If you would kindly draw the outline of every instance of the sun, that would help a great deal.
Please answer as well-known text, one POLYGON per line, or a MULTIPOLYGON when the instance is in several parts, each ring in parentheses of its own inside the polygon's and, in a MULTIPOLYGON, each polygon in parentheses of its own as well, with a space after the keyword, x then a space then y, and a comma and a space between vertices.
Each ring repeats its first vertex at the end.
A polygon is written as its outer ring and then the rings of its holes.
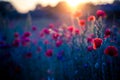
POLYGON ((70 6, 74 8, 78 6, 80 3, 84 3, 86 1, 84 0, 66 0, 66 1, 70 6))

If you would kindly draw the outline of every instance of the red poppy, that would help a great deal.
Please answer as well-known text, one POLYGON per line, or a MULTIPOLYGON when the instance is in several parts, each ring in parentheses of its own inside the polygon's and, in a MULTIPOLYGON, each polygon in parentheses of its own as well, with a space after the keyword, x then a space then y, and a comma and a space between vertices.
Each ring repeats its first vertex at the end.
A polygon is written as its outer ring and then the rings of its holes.
POLYGON ((53 51, 50 49, 48 49, 45 54, 46 54, 47 57, 51 57, 53 55, 53 51))
POLYGON ((80 34, 80 30, 79 29, 75 29, 75 34, 78 35, 80 34))
POLYGON ((74 13, 74 17, 76 18, 81 16, 83 14, 79 11, 78 11, 74 13))
POLYGON ((102 10, 97 10, 96 15, 99 17, 105 17, 106 15, 106 13, 102 10))
POLYGON ((73 26, 69 26, 67 29, 71 32, 73 32, 74 28, 73 26))
POLYGON ((88 46, 87 49, 88 51, 92 51, 93 49, 93 47, 92 46, 88 46))
POLYGON ((41 38, 44 37, 44 32, 42 31, 39 33, 41 38))
POLYGON ((59 34, 57 33, 53 33, 52 38, 55 40, 57 40, 59 36, 59 34))
POLYGON ((50 33, 49 29, 45 28, 44 27, 43 32, 48 35, 50 33))
POLYGON ((87 42, 90 43, 92 42, 93 38, 87 38, 87 42))
POLYGON ((95 16, 89 16, 88 19, 88 21, 95 21, 96 20, 95 16))
POLYGON ((20 44, 20 39, 15 39, 13 42, 13 46, 16 47, 18 47, 20 44))
POLYGON ((56 47, 60 47, 62 45, 62 41, 61 40, 57 40, 56 43, 56 47))
POLYGON ((22 39, 22 44, 23 46, 27 46, 30 42, 30 38, 26 37, 22 39))
POLYGON ((49 44, 49 41, 48 40, 44 40, 44 44, 49 44))
POLYGON ((23 36, 23 37, 27 37, 31 36, 31 33, 29 32, 25 32, 23 36))
POLYGON ((54 28, 54 24, 49 24, 49 28, 54 28))
POLYGON ((114 46, 109 46, 104 50, 104 54, 112 56, 118 56, 118 49, 114 46))
POLYGON ((86 25, 86 21, 84 20, 80 20, 79 23, 80 26, 85 26, 86 25))
POLYGON ((101 38, 96 38, 94 39, 93 40, 93 49, 95 49, 99 48, 102 44, 102 42, 103 42, 101 38))
POLYGON ((111 33, 112 33, 110 29, 106 29, 105 32, 105 38, 108 37, 110 37, 111 33))
POLYGON ((15 38, 18 38, 19 37, 19 33, 17 32, 15 32, 14 35, 15 38))
POLYGON ((35 27, 34 25, 32 28, 33 31, 36 31, 37 29, 36 25, 35 27))

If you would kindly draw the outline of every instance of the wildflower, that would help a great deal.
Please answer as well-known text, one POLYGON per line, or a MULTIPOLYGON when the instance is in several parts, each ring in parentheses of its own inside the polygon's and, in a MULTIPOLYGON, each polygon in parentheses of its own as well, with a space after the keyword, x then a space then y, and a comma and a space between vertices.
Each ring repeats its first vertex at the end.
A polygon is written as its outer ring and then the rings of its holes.
POLYGON ((49 41, 48 40, 44 40, 44 44, 49 44, 49 41))
POLYGON ((43 31, 47 36, 50 32, 49 29, 45 28, 44 27, 43 31))
POLYGON ((44 37, 44 32, 42 31, 39 33, 41 38, 44 37))
POLYGON ((29 32, 25 32, 23 36, 23 37, 27 37, 31 36, 31 33, 29 32))
POLYGON ((88 21, 95 21, 96 20, 95 16, 89 16, 88 19, 88 21))
POLYGON ((37 30, 37 27, 36 26, 32 26, 32 30, 35 31, 37 30))
POLYGON ((13 42, 13 46, 16 47, 18 47, 20 44, 20 39, 15 39, 13 42))
POLYGON ((54 24, 49 24, 49 28, 54 28, 54 24))
POLYGON ((27 46, 30 42, 30 38, 26 37, 24 38, 23 36, 22 40, 22 44, 23 46, 27 46))
POLYGON ((103 42, 101 38, 96 38, 94 39, 93 40, 93 49, 95 49, 99 48, 102 44, 102 42, 103 42))
POLYGON ((58 39, 59 35, 58 33, 53 33, 52 36, 53 39, 56 40, 58 39))
POLYGON ((45 54, 47 57, 51 57, 53 54, 53 53, 52 49, 48 49, 45 54))
POLYGON ((15 32, 14 35, 15 38, 18 38, 19 37, 19 33, 17 32, 15 32))
POLYGON ((93 49, 93 47, 92 46, 89 46, 88 45, 87 50, 91 52, 93 49))
POLYGON ((88 36, 87 41, 89 43, 91 43, 93 39, 94 38, 89 38, 88 36))
POLYGON ((112 56, 118 56, 118 49, 114 46, 109 46, 104 50, 104 54, 112 56))
POLYGON ((106 13, 102 10, 97 10, 96 15, 99 17, 105 17, 106 15, 106 13))
POLYGON ((110 37, 111 33, 112 33, 110 29, 106 29, 105 32, 105 37, 104 35, 105 38, 110 37))
POLYGON ((62 45, 62 41, 61 40, 57 40, 56 43, 56 47, 60 47, 62 45))
POLYGON ((75 34, 78 35, 80 34, 80 30, 79 29, 75 29, 75 34))
POLYGON ((73 32, 74 28, 73 26, 69 26, 67 29, 69 30, 67 31, 73 32))
POLYGON ((80 20, 79 23, 80 26, 85 26, 86 25, 86 21, 84 20, 80 20))

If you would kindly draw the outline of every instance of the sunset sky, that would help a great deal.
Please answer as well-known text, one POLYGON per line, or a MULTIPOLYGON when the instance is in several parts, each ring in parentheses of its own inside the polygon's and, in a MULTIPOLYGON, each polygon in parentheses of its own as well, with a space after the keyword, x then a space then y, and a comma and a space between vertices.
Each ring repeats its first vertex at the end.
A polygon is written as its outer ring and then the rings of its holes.
POLYGON ((19 12, 24 13, 28 12, 30 10, 34 10, 36 6, 36 4, 41 4, 43 6, 48 6, 46 5, 55 6, 58 2, 62 1, 66 1, 71 7, 74 7, 78 5, 79 3, 92 2, 95 4, 111 3, 115 0, 2 0, 5 1, 9 1, 11 4, 12 2, 12 4, 19 12))

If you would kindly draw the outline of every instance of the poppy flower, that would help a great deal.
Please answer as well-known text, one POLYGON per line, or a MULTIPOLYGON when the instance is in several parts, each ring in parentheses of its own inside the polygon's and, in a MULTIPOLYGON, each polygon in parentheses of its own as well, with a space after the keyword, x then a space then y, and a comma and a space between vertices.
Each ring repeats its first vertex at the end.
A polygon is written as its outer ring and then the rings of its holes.
POLYGON ((102 44, 102 42, 103 42, 101 38, 96 38, 94 39, 93 40, 93 49, 95 49, 99 48, 102 44))
POLYGON ((96 20, 95 16, 89 16, 88 19, 88 21, 95 21, 96 20))
POLYGON ((105 37, 104 35, 105 38, 110 37, 111 33, 112 33, 110 29, 106 29, 105 32, 105 37))
POLYGON ((58 39, 59 35, 58 33, 53 33, 52 36, 53 39, 56 40, 58 39))
POLYGON ((49 44, 49 41, 48 40, 44 40, 44 44, 49 44))
POLYGON ((41 38, 44 37, 44 32, 42 31, 41 30, 40 34, 39 34, 41 38))
POLYGON ((75 29, 75 34, 78 35, 80 34, 80 30, 79 29, 75 29))
POLYGON ((73 32, 74 28, 73 26, 69 26, 67 29, 69 30, 67 31, 73 32))
POLYGON ((93 39, 94 38, 89 38, 88 36, 87 41, 89 43, 91 43, 93 39))
POLYGON ((31 36, 31 33, 29 32, 25 32, 23 36, 23 37, 27 37, 31 36))
POLYGON ((53 53, 52 49, 48 49, 45 54, 47 57, 51 57, 53 54, 53 53))
POLYGON ((87 49, 90 53, 93 49, 93 47, 92 46, 88 46, 87 49))
POLYGON ((96 15, 99 17, 105 17, 106 15, 106 13, 102 10, 97 10, 96 15))
POLYGON ((86 21, 84 20, 80 20, 79 23, 80 26, 85 26, 86 25, 86 21))
POLYGON ((56 47, 60 47, 62 45, 62 41, 61 40, 57 40, 56 43, 56 47))
POLYGON ((27 46, 30 42, 30 38, 26 37, 24 38, 22 38, 22 44, 23 46, 27 46))
POLYGON ((49 28, 54 28, 54 24, 49 24, 49 28))
POLYGON ((19 33, 17 32, 15 32, 14 35, 15 38, 18 38, 19 37, 19 33))
POLYGON ((47 36, 50 32, 49 29, 45 28, 44 27, 43 31, 47 36))
POLYGON ((20 39, 15 39, 13 42, 13 46, 16 47, 18 47, 20 44, 20 39))
POLYGON ((118 49, 114 46, 109 46, 104 50, 104 54, 112 56, 118 56, 118 49))
POLYGON ((81 16, 83 14, 79 11, 78 11, 74 13, 74 17, 76 18, 81 16))
POLYGON ((32 30, 35 31, 37 30, 37 27, 36 26, 32 26, 32 30))

